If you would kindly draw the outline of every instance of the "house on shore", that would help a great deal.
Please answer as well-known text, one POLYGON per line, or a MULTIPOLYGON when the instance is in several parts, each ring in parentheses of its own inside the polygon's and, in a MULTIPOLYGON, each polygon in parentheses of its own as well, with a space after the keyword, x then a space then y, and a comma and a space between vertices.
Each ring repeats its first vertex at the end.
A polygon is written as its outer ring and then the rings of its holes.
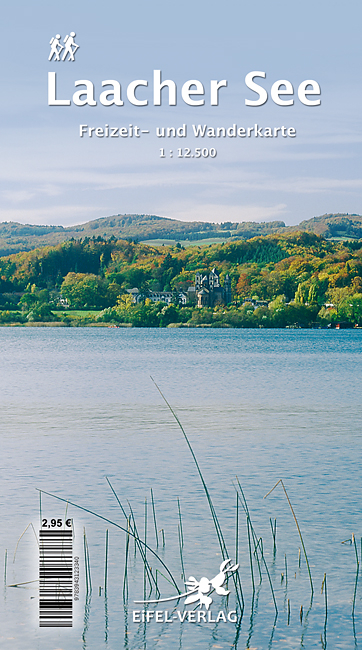
POLYGON ((188 288, 187 292, 179 291, 154 291, 140 292, 138 288, 127 289, 127 292, 132 296, 133 302, 137 304, 147 298, 154 302, 162 302, 166 305, 174 304, 185 305, 195 305, 199 308, 206 307, 214 307, 219 304, 222 305, 227 305, 231 303, 231 280, 228 274, 225 277, 223 286, 220 281, 220 275, 214 267, 211 272, 203 275, 200 272, 196 272, 194 285, 188 288))
POLYGON ((132 296, 134 303, 138 303, 147 298, 154 302, 163 302, 166 306, 175 303, 181 305, 185 305, 187 300, 186 294, 182 292, 164 291, 148 291, 145 293, 141 293, 138 288, 134 288, 126 291, 132 296))
POLYGON ((258 308, 259 307, 268 307, 269 305, 269 301, 264 300, 260 300, 249 298, 245 298, 245 299, 242 304, 242 306, 248 305, 252 306, 254 310, 258 308))

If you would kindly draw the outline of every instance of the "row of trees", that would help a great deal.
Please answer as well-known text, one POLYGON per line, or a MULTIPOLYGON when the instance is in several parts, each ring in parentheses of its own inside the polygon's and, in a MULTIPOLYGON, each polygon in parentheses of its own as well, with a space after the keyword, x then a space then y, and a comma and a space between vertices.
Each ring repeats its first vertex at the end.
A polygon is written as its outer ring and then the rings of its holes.
POLYGON ((342 321, 362 326, 362 293, 342 298, 335 306, 327 306, 309 305, 296 302, 286 303, 284 295, 279 296, 267 306, 254 307, 253 303, 246 303, 240 306, 232 305, 225 307, 199 309, 189 306, 183 307, 174 304, 166 305, 161 302, 155 303, 148 299, 138 304, 133 304, 131 295, 124 295, 119 298, 116 305, 102 310, 98 315, 85 312, 80 316, 76 316, 71 312, 57 312, 48 302, 41 302, 41 298, 32 304, 23 302, 23 311, 0 310, 0 323, 4 323, 36 321, 40 322, 61 321, 71 325, 94 323, 129 324, 135 327, 165 327, 171 324, 190 326, 235 327, 300 327, 325 326, 342 321))
POLYGON ((102 311, 95 320, 114 323, 129 323, 135 326, 151 327, 158 326, 166 326, 172 323, 190 326, 207 325, 214 327, 228 326, 233 327, 298 327, 325 326, 342 321, 362 325, 362 294, 356 294, 343 301, 336 307, 320 307, 316 305, 306 305, 298 302, 286 303, 284 295, 279 296, 267 306, 254 307, 253 303, 246 303, 240 306, 231 305, 226 307, 196 309, 191 307, 182 307, 174 305, 165 306, 160 302, 155 304, 146 299, 144 303, 137 305, 133 304, 130 296, 122 297, 116 306, 102 311))
POLYGON ((153 247, 120 240, 86 239, 82 241, 68 241, 56 246, 43 248, 6 257, 0 258, 0 292, 23 291, 29 283, 45 288, 59 288, 67 273, 90 273, 104 277, 121 285, 134 285, 135 280, 140 283, 158 282, 161 290, 168 286, 192 282, 195 270, 206 271, 216 265, 223 274, 232 274, 236 286, 240 274, 251 272, 255 276, 255 269, 269 273, 276 267, 281 271, 288 270, 288 258, 308 258, 310 270, 328 257, 330 263, 334 256, 347 255, 347 259, 353 257, 352 249, 344 245, 328 242, 319 237, 306 233, 299 233, 287 236, 272 235, 264 237, 257 237, 248 241, 241 241, 205 246, 191 246, 185 249, 178 245, 171 247, 153 247))
MULTIPOLYGON (((280 303, 278 309, 287 316, 286 324, 293 322, 312 323, 311 319, 360 321, 360 307, 362 291, 362 242, 331 242, 306 232, 286 236, 276 235, 204 247, 196 246, 185 249, 180 246, 157 248, 125 241, 96 239, 80 241, 69 241, 57 246, 0 258, 0 305, 4 311, 14 304, 25 313, 37 314, 54 311, 62 295, 72 309, 112 309, 120 311, 118 299, 128 295, 127 290, 136 286, 146 299, 148 292, 164 290, 185 291, 193 283, 196 270, 205 273, 216 266, 223 280, 227 272, 231 278, 235 315, 231 317, 231 308, 224 310, 228 324, 249 318, 242 305, 258 300, 280 303)), ((252 322, 273 326, 282 315, 271 317, 274 308, 269 306, 269 310, 262 314, 252 308, 252 322)), ((200 318, 181 310, 177 320, 169 322, 186 322, 200 318)), ((132 318, 142 320, 137 314, 144 307, 132 305, 132 318)), ((159 316, 157 321, 144 316, 146 322, 165 323, 164 317, 159 316)), ((220 320, 220 314, 212 317, 214 322, 220 320)))

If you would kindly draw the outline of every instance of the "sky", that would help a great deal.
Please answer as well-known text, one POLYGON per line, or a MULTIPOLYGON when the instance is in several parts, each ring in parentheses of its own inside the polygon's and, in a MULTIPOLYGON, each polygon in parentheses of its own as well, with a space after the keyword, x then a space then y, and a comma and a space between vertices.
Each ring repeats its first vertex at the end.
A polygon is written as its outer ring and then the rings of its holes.
POLYGON ((283 220, 288 226, 324 213, 362 213, 361 134, 361 3, 357 0, 338 1, 250 0, 186 0, 175 2, 141 0, 65 1, 59 3, 14 1, 3 6, 0 33, 1 72, 0 129, 0 221, 17 221, 23 223, 72 225, 115 214, 152 214, 188 221, 260 221, 283 220), (296 137, 256 137, 194 138, 192 124, 219 127, 295 128, 296 137), (80 124, 95 127, 129 128, 129 124, 150 132, 139 137, 115 138, 79 137, 80 124), (153 70, 162 70, 162 80, 172 79, 177 85, 177 105, 170 107, 164 90, 162 106, 152 106, 153 70), (51 38, 60 33, 62 41, 73 30, 76 34, 75 62, 49 60, 51 38), (99 101, 102 81, 112 79, 121 82, 123 106, 102 106, 99 101), (188 106, 181 97, 181 87, 189 80, 199 80, 205 86, 204 106, 188 106), (76 81, 88 79, 94 83, 96 106, 76 106, 72 100, 76 81), (297 87, 308 78, 316 81, 321 88, 320 106, 306 106, 298 100, 297 87), (245 85, 245 76, 252 71, 265 72, 265 78, 254 79, 268 92, 268 100, 262 106, 246 106, 245 100, 253 101, 259 96, 245 85), (292 83, 294 105, 277 106, 270 97, 272 85, 280 79, 292 83), (71 99, 71 106, 48 106, 48 72, 56 72, 58 99, 71 99), (149 100, 148 106, 134 106, 127 100, 127 86, 134 80, 147 80, 150 86, 138 88, 136 97, 149 100), (228 86, 219 90, 219 106, 210 106, 210 80, 227 80, 228 86), (186 126, 187 137, 157 137, 156 128, 186 126), (196 157, 196 148, 204 149, 208 157, 196 157))

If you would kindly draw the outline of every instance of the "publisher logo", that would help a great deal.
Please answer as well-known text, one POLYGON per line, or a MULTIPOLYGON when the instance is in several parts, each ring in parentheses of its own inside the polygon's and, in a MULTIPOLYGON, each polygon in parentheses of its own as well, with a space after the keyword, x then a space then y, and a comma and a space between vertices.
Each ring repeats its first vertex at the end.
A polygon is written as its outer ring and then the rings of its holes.
POLYGON ((72 31, 68 36, 67 34, 63 40, 64 45, 60 43, 61 35, 56 33, 55 37, 51 37, 50 44, 51 48, 48 60, 61 61, 75 61, 75 52, 79 49, 79 45, 76 44, 74 40, 76 34, 72 31))
MULTIPOLYGON (((206 577, 202 577, 199 581, 192 575, 186 582, 187 592, 168 598, 152 600, 133 601, 136 603, 148 604, 152 603, 157 604, 174 600, 178 600, 185 597, 185 605, 191 604, 195 604, 201 608, 204 606, 208 611, 213 600, 209 593, 215 592, 220 596, 226 596, 231 592, 223 587, 223 586, 229 574, 234 572, 239 568, 239 564, 233 565, 231 560, 227 558, 220 566, 219 573, 211 580, 206 577)), ((203 616, 203 620, 207 621, 203 616)))

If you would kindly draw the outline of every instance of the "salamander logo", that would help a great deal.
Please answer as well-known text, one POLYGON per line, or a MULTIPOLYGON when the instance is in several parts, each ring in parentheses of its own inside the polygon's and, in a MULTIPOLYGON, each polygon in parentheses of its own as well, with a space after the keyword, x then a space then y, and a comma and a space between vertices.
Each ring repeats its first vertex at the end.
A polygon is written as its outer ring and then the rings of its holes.
POLYGON ((161 603, 186 597, 185 605, 197 603, 197 606, 204 606, 208 611, 213 600, 210 595, 214 590, 220 596, 227 596, 230 592, 223 587, 228 575, 238 570, 239 564, 233 565, 231 560, 227 558, 220 566, 219 573, 211 580, 204 576, 198 581, 194 576, 190 576, 186 584, 188 591, 169 598, 154 600, 133 601, 137 603, 147 604, 152 603, 161 603))

